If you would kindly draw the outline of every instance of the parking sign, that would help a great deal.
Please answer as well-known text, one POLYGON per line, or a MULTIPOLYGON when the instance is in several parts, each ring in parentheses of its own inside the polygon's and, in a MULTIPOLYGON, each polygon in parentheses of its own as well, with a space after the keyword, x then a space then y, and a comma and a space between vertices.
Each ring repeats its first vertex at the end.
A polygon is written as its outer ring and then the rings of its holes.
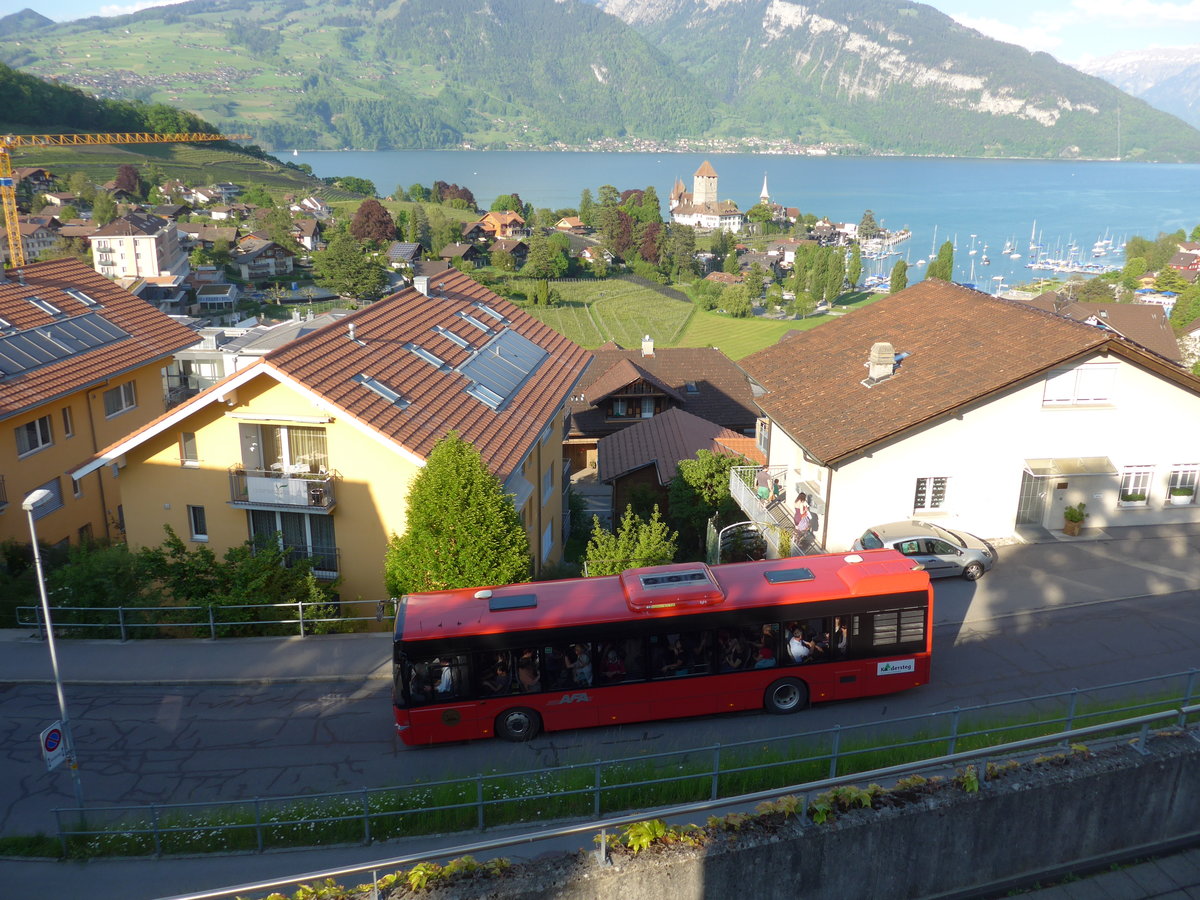
POLYGON ((62 729, 62 725, 60 721, 54 723, 40 734, 42 751, 48 770, 53 770, 66 759, 66 749, 62 729))

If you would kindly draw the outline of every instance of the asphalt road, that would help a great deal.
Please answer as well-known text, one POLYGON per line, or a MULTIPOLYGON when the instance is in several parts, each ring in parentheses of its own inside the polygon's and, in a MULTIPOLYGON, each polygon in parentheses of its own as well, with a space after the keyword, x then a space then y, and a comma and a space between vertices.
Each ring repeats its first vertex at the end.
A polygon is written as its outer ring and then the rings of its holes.
MULTIPOLYGON (((1191 534, 1135 532, 1114 539, 1003 547, 1000 565, 978 583, 949 580, 936 583, 934 683, 903 694, 818 706, 788 718, 754 713, 555 733, 518 746, 496 741, 413 749, 396 742, 390 727, 389 685, 380 678, 328 683, 68 685, 68 693, 87 805, 174 803, 337 791, 456 777, 481 772, 522 770, 762 738, 841 725, 891 721, 901 717, 1178 672, 1200 664, 1200 579, 1191 534)), ((0 724, 5 770, 17 776, 0 781, 0 834, 54 830, 53 807, 73 805, 69 780, 63 771, 45 772, 34 736, 57 715, 53 690, 45 684, 0 684, 0 724)), ((304 652, 319 652, 320 644, 308 643, 304 652)))

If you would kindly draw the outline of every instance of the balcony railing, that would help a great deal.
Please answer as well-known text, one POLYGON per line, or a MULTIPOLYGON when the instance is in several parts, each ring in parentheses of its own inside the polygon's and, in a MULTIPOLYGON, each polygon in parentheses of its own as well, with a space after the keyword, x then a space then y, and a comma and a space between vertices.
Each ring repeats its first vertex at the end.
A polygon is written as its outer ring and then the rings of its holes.
POLYGON ((287 472, 280 469, 256 470, 233 467, 229 469, 231 501, 235 506, 240 505, 258 507, 262 506, 292 508, 299 507, 327 510, 335 505, 335 483, 338 476, 335 472, 313 474, 307 471, 308 466, 301 466, 302 471, 287 472))
POLYGON ((317 579, 330 580, 337 578, 340 573, 340 552, 338 548, 314 545, 297 548, 288 548, 285 552, 285 564, 289 567, 300 561, 308 559, 312 560, 312 573, 317 579))
POLYGON ((730 475, 730 488, 733 499, 751 520, 755 522, 767 542, 771 552, 777 557, 808 555, 823 551, 810 530, 797 535, 793 518, 793 507, 785 500, 772 499, 771 486, 776 478, 782 485, 787 483, 787 466, 744 466, 732 468, 730 475))

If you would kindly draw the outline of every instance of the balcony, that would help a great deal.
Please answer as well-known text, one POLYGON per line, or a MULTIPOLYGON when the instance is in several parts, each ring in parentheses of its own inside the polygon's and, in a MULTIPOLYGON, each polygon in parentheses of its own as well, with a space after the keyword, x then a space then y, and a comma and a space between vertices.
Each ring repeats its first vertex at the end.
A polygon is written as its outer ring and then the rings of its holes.
POLYGON ((309 472, 307 465, 298 465, 292 473, 280 469, 250 470, 235 466, 229 468, 231 503, 236 507, 265 507, 290 509, 304 508, 310 511, 330 511, 335 504, 335 483, 339 476, 334 472, 314 474, 309 472))
POLYGON ((793 520, 793 507, 789 501, 771 501, 768 487, 775 478, 786 486, 788 474, 787 466, 771 466, 767 467, 743 466, 732 468, 730 475, 730 491, 735 502, 756 525, 766 540, 772 557, 780 557, 809 555, 822 552, 811 531, 797 535, 793 520))
POLYGON ((340 550, 335 547, 314 546, 288 548, 285 552, 285 565, 289 568, 299 562, 305 560, 312 560, 312 573, 315 578, 322 580, 333 580, 339 577, 340 571, 340 550))

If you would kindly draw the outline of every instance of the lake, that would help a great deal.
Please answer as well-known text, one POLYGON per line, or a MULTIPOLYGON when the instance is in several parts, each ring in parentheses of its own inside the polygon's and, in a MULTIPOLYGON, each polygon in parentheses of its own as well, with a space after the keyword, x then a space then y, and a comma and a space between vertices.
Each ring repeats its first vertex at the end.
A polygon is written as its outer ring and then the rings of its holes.
MULTIPOLYGON (((536 207, 577 208, 582 190, 610 183, 621 190, 654 186, 664 206, 676 176, 691 190, 693 173, 707 158, 717 172, 720 198, 734 200, 744 212, 758 201, 765 175, 772 201, 835 221, 858 222, 867 208, 888 230, 910 228, 914 236, 898 248, 910 264, 910 282, 922 277, 917 261, 928 258, 936 245, 949 238, 957 243, 955 278, 987 290, 1028 281, 1037 274, 1029 270, 1031 234, 1052 254, 1065 256, 1068 244, 1077 243, 1082 260, 1091 262, 1093 243, 1108 237, 1115 247, 1136 234, 1147 237, 1200 224, 1200 166, 1118 162, 876 157, 811 157, 772 155, 575 152, 407 151, 278 153, 282 160, 309 164, 318 176, 354 175, 372 180, 381 194, 390 194, 396 187, 445 181, 469 188, 484 210, 499 194, 516 193, 536 207), (1010 242, 1021 258, 1014 261, 1000 251, 1010 242), (981 264, 986 253, 991 266, 981 264)), ((896 258, 864 265, 866 274, 890 270, 896 258)), ((1112 254, 1096 261, 1121 265, 1122 255, 1112 254)))

